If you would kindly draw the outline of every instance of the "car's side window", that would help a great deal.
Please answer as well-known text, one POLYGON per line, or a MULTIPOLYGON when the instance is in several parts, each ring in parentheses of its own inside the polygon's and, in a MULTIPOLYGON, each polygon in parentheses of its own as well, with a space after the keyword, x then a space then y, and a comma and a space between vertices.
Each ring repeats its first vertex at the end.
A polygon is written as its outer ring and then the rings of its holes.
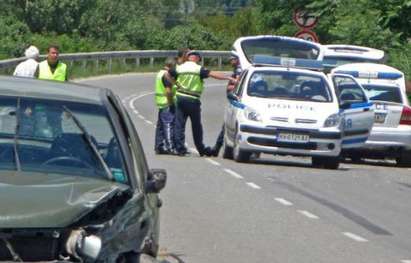
POLYGON ((341 105, 345 103, 356 103, 367 102, 368 100, 367 96, 365 95, 364 91, 360 85, 352 78, 348 76, 334 76, 333 78, 333 82, 336 89, 336 93, 338 97, 340 104, 341 105))
POLYGON ((235 89, 235 90, 234 94, 238 97, 241 97, 245 84, 245 80, 247 75, 248 75, 248 71, 246 70, 244 70, 241 75, 240 78, 240 80, 235 89))

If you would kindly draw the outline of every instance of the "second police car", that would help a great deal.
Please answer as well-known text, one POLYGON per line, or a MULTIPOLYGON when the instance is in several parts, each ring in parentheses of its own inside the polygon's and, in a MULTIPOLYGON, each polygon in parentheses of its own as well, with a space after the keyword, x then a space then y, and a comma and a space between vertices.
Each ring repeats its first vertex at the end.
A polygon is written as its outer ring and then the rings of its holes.
POLYGON ((405 80, 404 75, 401 71, 386 65, 370 63, 354 63, 340 66, 334 69, 332 72, 352 75, 362 86, 365 90, 370 100, 374 102, 375 114, 375 121, 369 138, 361 148, 355 149, 351 149, 343 154, 358 162, 362 158, 395 158, 398 166, 411 167, 411 108, 406 93, 405 80))
POLYGON ((233 158, 237 161, 244 162, 248 161, 253 153, 269 153, 285 155, 311 156, 313 166, 335 169, 339 166, 341 150, 361 146, 367 139, 373 123, 374 114, 365 92, 351 75, 335 74, 328 78, 321 70, 320 61, 323 55, 321 46, 314 43, 287 37, 265 36, 239 38, 234 44, 234 49, 239 56, 241 64, 244 70, 239 83, 234 93, 230 97, 230 102, 226 108, 225 115, 225 125, 224 158, 233 158))

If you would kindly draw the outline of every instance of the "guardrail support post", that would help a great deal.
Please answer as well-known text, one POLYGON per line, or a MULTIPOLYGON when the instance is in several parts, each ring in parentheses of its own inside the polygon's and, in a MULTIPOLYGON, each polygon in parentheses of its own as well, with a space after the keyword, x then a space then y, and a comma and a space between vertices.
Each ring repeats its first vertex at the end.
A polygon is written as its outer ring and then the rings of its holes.
POLYGON ((99 70, 99 60, 97 59, 95 63, 96 67, 96 72, 100 71, 99 70))
POLYGON ((154 63, 154 57, 150 57, 150 67, 153 67, 154 63))
POLYGON ((135 60, 136 67, 139 67, 140 65, 140 58, 138 57, 136 57, 135 60))
POLYGON ((108 73, 111 74, 112 70, 112 58, 109 58, 108 63, 108 73))
POLYGON ((218 68, 221 69, 222 69, 222 58, 220 55, 218 58, 218 68))

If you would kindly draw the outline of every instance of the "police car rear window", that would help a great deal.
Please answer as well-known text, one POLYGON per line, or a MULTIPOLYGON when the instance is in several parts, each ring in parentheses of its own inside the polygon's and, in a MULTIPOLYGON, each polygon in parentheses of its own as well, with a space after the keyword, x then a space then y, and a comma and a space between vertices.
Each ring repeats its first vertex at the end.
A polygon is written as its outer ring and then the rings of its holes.
POLYGON ((375 101, 384 101, 388 102, 403 103, 402 99, 400 89, 396 87, 391 86, 375 85, 362 85, 366 93, 370 100, 375 101))
POLYGON ((258 71, 253 73, 250 79, 247 90, 247 94, 252 97, 271 98, 277 98, 289 100, 324 102, 331 102, 332 98, 329 87, 324 78, 316 75, 307 74, 295 72, 263 71, 258 71))

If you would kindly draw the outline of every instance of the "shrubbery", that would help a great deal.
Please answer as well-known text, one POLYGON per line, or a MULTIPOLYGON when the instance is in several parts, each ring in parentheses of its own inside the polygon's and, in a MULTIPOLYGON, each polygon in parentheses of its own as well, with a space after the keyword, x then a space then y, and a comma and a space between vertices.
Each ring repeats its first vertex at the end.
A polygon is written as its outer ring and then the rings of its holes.
POLYGON ((315 31, 323 43, 339 43, 363 45, 382 49, 389 53, 389 63, 405 72, 411 78, 410 62, 411 58, 411 49, 408 41, 411 37, 411 5, 409 0, 386 1, 382 0, 295 0, 281 1, 261 0, 119 0, 1 0, 0 5, 0 59, 22 56, 25 46, 32 44, 38 46, 44 53, 48 43, 58 43, 64 53, 110 50, 151 49, 176 49, 182 47, 189 47, 197 49, 222 50, 229 50, 234 40, 240 36, 259 34, 273 34, 293 36, 298 30, 292 21, 292 14, 294 9, 303 7, 318 15, 320 19, 315 31))

